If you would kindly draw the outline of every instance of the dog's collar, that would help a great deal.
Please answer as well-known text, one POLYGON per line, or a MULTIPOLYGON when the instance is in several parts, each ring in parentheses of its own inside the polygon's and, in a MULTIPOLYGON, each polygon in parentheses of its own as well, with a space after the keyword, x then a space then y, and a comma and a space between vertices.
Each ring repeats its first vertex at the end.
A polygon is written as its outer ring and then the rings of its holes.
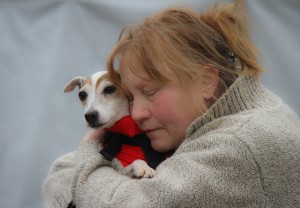
POLYGON ((122 118, 118 121, 111 127, 110 128, 106 128, 107 131, 109 131, 117 133, 126 135, 130 137, 133 137, 138 134, 142 133, 142 132, 137 125, 133 120, 131 116, 129 115, 122 118))

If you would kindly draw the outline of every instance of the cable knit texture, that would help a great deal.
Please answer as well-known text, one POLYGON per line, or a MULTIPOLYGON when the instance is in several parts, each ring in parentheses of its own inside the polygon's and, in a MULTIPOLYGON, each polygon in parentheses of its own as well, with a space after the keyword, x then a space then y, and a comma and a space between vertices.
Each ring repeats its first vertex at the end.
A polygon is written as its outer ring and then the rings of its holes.
POLYGON ((160 164, 157 169, 157 175, 151 179, 131 179, 123 174, 123 168, 117 160, 108 163, 98 152, 99 144, 92 141, 83 143, 76 152, 64 156, 55 161, 44 183, 43 192, 45 207, 65 207, 72 199, 75 203, 77 208, 110 207, 126 207, 130 208, 139 207, 189 207, 215 208, 268 207, 272 208, 293 207, 300 207, 300 123, 297 115, 276 96, 263 87, 258 81, 251 77, 239 77, 228 90, 206 113, 196 120, 188 127, 185 140, 171 157, 160 164))

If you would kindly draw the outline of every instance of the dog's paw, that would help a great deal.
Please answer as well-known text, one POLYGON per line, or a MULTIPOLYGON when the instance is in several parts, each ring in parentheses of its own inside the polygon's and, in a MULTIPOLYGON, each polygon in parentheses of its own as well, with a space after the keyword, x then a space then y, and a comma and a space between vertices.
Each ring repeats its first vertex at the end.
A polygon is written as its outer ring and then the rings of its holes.
POLYGON ((156 172, 155 170, 150 167, 146 167, 148 168, 138 168, 133 170, 133 177, 140 178, 151 178, 155 176, 156 172))
POLYGON ((156 175, 156 171, 150 167, 149 167, 145 161, 141 160, 135 160, 132 164, 126 167, 125 170, 128 176, 132 177, 133 178, 151 178, 155 176, 156 175))

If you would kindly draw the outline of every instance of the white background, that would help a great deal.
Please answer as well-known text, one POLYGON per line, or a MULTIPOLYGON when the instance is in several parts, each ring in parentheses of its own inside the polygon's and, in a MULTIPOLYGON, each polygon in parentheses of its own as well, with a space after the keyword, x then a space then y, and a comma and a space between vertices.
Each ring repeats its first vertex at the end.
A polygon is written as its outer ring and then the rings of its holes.
MULTIPOLYGON (((41 186, 51 164, 57 157, 76 148, 80 140, 88 129, 84 124, 82 112, 76 92, 64 94, 62 89, 70 79, 79 75, 87 76, 97 71, 105 69, 107 56, 117 39, 120 31, 126 24, 139 22, 145 17, 164 7, 177 4, 193 7, 198 11, 206 8, 212 1, 204 0, 82 0, 0 0, 0 122, 0 208, 40 208, 42 203, 41 194, 41 186)), ((299 82, 300 50, 300 0, 248 0, 247 4, 252 23, 252 36, 263 55, 261 61, 266 70, 262 78, 263 83, 271 90, 276 93, 300 115, 300 86, 299 82)))

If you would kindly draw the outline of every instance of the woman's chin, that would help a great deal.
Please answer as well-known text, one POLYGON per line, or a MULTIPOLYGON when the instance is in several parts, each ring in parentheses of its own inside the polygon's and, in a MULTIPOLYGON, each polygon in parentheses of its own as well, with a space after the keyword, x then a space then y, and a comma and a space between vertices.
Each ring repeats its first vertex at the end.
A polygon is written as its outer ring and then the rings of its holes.
POLYGON ((159 142, 151 141, 151 145, 154 150, 158 152, 166 152, 170 151, 170 147, 169 149, 167 146, 160 143, 159 142))

